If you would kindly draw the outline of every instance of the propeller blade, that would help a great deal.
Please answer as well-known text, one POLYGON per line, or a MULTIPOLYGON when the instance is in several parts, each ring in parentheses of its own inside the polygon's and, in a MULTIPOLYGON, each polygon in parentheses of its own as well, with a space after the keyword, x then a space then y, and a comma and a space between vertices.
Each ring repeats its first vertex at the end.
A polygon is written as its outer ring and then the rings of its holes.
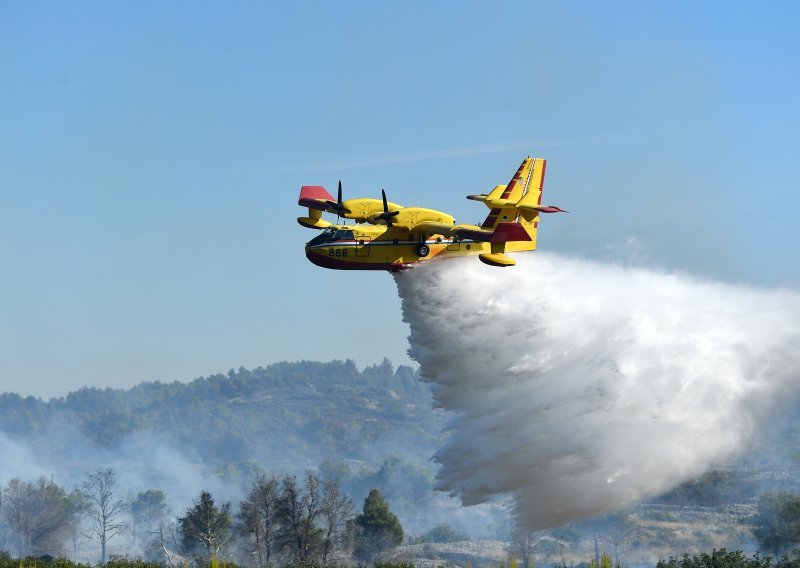
POLYGON ((350 213, 351 211, 343 205, 342 192, 342 183, 339 179, 338 186, 338 194, 336 203, 330 201, 328 202, 330 211, 335 211, 337 215, 337 223, 338 221, 338 217, 343 214, 350 213))
POLYGON ((388 206, 386 195, 384 189, 381 189, 382 196, 384 212, 377 216, 377 218, 386 221, 388 227, 392 227, 392 217, 399 215, 399 211, 389 211, 388 206))
POLYGON ((336 223, 339 224, 340 216, 342 205, 342 184, 340 179, 338 182, 338 185, 337 208, 336 206, 337 219, 336 223))

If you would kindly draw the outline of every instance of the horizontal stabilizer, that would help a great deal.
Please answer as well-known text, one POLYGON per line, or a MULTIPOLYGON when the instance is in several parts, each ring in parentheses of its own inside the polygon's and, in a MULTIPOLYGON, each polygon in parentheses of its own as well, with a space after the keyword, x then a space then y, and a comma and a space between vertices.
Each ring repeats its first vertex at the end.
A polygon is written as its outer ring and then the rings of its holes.
POLYGON ((516 200, 509 200, 504 193, 508 186, 506 185, 496 185, 489 194, 476 194, 468 195, 466 199, 483 202, 489 209, 512 206, 516 203, 516 200))
POLYGON ((562 212, 567 213, 569 212, 556 206, 548 206, 538 205, 530 206, 518 205, 517 207, 520 211, 529 212, 554 213, 562 212))

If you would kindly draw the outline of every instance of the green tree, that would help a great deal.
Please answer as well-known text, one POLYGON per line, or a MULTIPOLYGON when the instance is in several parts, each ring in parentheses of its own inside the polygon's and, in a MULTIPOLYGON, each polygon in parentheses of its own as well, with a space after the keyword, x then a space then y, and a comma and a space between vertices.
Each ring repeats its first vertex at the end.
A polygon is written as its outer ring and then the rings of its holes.
POLYGON ((403 540, 403 530, 399 520, 395 514, 390 511, 388 503, 377 489, 372 489, 365 500, 362 514, 358 515, 355 521, 359 531, 356 541, 355 553, 358 558, 364 560, 379 559, 385 550, 398 546, 403 540))
POLYGON ((410 544, 431 543, 449 543, 468 540, 467 536, 454 530, 449 524, 440 524, 435 526, 425 533, 415 538, 411 538, 406 541, 410 544))
POLYGON ((666 560, 659 560, 656 568, 771 568, 772 564, 770 557, 762 557, 757 553, 749 558, 742 551, 728 551, 724 548, 717 550, 713 550, 711 554, 703 553, 691 556, 685 553, 680 560, 677 556, 673 556, 666 560))
POLYGON ((772 552, 777 556, 800 544, 800 497, 792 493, 786 492, 763 494, 759 499, 757 511, 753 519, 753 534, 764 550, 772 552))
POLYGON ((6 544, 12 552, 20 556, 35 555, 44 555, 57 556, 64 553, 64 544, 70 535, 70 529, 78 514, 78 509, 65 491, 52 480, 41 477, 36 481, 29 483, 13 478, 2 492, 2 505, 0 519, 7 532, 6 544))
POLYGON ((167 509, 165 501, 166 497, 164 491, 155 489, 149 489, 143 492, 139 492, 134 500, 130 503, 130 511, 132 519, 132 534, 135 546, 137 538, 152 536, 156 531, 157 524, 162 520, 166 513, 167 509))
POLYGON ((226 503, 221 508, 217 508, 211 495, 208 491, 202 490, 199 499, 194 502, 194 506, 186 510, 186 515, 178 519, 183 547, 188 552, 195 552, 199 550, 208 561, 216 557, 220 550, 228 542, 229 530, 232 520, 230 513, 230 503, 226 503))

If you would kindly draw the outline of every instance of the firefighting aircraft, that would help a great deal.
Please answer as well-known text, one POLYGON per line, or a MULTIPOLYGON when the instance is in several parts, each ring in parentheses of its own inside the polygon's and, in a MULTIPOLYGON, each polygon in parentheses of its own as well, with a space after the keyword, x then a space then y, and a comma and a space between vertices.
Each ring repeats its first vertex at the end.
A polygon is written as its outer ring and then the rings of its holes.
POLYGON ((434 259, 477 255, 484 264, 501 267, 516 265, 516 261, 504 253, 535 250, 540 213, 567 212, 558 207, 540 205, 547 160, 526 157, 508 185, 497 185, 489 194, 469 195, 468 199, 482 202, 491 210, 482 225, 456 224, 453 217, 440 211, 416 207, 405 207, 388 201, 382 189, 382 199, 360 198, 342 201, 341 180, 336 201, 322 186, 302 186, 298 204, 308 208, 308 216, 296 219, 305 227, 323 231, 305 245, 306 256, 313 263, 324 268, 366 270, 403 270, 417 263, 434 259), (322 219, 322 212, 337 214, 337 224, 322 219), (339 224, 339 217, 355 220, 356 224, 339 224))

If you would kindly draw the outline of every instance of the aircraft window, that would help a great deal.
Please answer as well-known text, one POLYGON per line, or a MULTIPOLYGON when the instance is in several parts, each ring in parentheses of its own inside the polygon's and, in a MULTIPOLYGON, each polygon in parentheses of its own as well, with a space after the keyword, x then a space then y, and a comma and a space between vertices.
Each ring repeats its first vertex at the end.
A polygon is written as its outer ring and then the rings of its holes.
POLYGON ((354 240, 354 234, 352 230, 337 230, 333 235, 331 239, 335 241, 342 240, 354 240))
POLYGON ((393 244, 396 245, 398 244, 398 239, 393 239, 393 244))
POLYGON ((358 242, 359 245, 364 245, 365 241, 362 239, 361 238, 358 242))
POLYGON ((442 242, 442 238, 441 237, 437 237, 437 243, 441 243, 442 242))
POLYGON ((325 243, 331 241, 336 232, 333 228, 326 228, 318 235, 311 240, 308 244, 312 246, 325 243))

